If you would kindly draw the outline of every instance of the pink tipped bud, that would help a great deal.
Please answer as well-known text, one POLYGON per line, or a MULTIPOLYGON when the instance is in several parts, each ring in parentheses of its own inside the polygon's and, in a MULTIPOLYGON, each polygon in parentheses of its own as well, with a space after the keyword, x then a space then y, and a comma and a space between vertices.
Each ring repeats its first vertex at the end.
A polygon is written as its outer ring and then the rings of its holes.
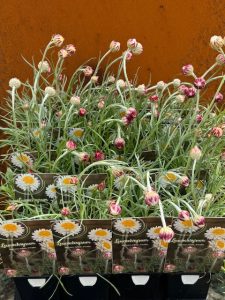
POLYGON ((225 65, 225 58, 224 54, 219 54, 216 58, 216 63, 219 65, 225 65))
POLYGON ((131 60, 131 59, 133 55, 131 51, 127 51, 125 52, 126 58, 127 61, 131 60))
POLYGON ((196 94, 196 89, 194 87, 190 87, 188 88, 184 91, 186 96, 189 98, 193 98, 196 94))
POLYGON ((150 101, 156 103, 154 102, 158 102, 159 98, 157 95, 153 95, 149 97, 149 99, 150 101))
POLYGON ((198 114, 196 117, 196 122, 199 123, 202 121, 203 117, 201 114, 198 114))
POLYGON ((200 228, 203 228, 205 225, 205 218, 202 216, 196 216, 193 220, 194 224, 200 228))
POLYGON ((70 55, 68 53, 65 49, 61 49, 58 53, 58 56, 64 59, 65 58, 66 58, 70 55))
POLYGON ((212 135, 219 138, 223 136, 223 132, 222 128, 218 127, 214 127, 211 131, 212 135))
POLYGON ((74 45, 70 44, 66 46, 65 49, 70 57, 72 55, 76 52, 76 49, 74 45))
POLYGON ((194 70, 193 65, 189 64, 182 67, 182 73, 187 76, 193 75, 194 70))
POLYGON ((55 46, 60 47, 62 44, 64 40, 63 36, 59 34, 56 34, 52 36, 51 43, 53 43, 55 46))
POLYGON ((168 226, 166 227, 162 227, 160 230, 159 234, 159 238, 163 240, 164 241, 169 242, 173 239, 174 235, 174 231, 169 227, 168 226))
POLYGON ((124 148, 125 146, 125 140, 122 138, 119 137, 115 139, 114 144, 116 148, 120 150, 124 148))
POLYGON ((190 150, 190 157, 194 160, 199 160, 202 154, 201 150, 196 146, 194 147, 190 150))
POLYGON ((107 260, 111 260, 112 258, 112 252, 106 251, 105 250, 102 254, 103 258, 107 260))
POLYGON ((217 93, 215 99, 215 100, 217 103, 221 103, 222 102, 224 97, 223 96, 221 93, 217 93))
POLYGON ((217 36, 215 35, 211 37, 210 42, 210 46, 215 50, 219 51, 224 45, 224 40, 221 36, 217 36))
POLYGON ((71 151, 75 150, 77 146, 75 142, 71 140, 70 140, 66 142, 66 148, 71 151))
POLYGON ((87 112, 85 108, 80 108, 78 114, 79 112, 79 116, 83 116, 82 117, 86 115, 87 112))
POLYGON ((141 43, 137 43, 136 47, 131 49, 132 53, 135 55, 140 55, 143 51, 143 47, 141 43))
POLYGON ((144 198, 146 205, 151 206, 157 205, 159 202, 160 198, 158 193, 154 191, 146 191, 144 194, 144 198))
POLYGON ((84 75, 88 77, 92 75, 93 73, 93 69, 89 66, 87 66, 83 71, 84 75))
POLYGON ((71 213, 70 209, 66 207, 64 207, 63 209, 62 207, 61 214, 63 216, 69 216, 71 213))
POLYGON ((127 43, 127 47, 130 49, 132 49, 136 47, 137 45, 137 43, 136 39, 132 38, 128 40, 127 43))
POLYGON ((182 95, 186 95, 188 90, 188 87, 184 85, 180 85, 179 89, 178 89, 180 94, 182 95))
POLYGON ((190 182, 188 177, 186 176, 181 176, 181 178, 179 180, 179 184, 184 187, 188 187, 190 182))
POLYGON ((72 176, 74 177, 71 177, 70 181, 70 185, 71 184, 77 185, 79 181, 79 180, 76 176, 72 176))
POLYGON ((116 41, 113 40, 110 44, 109 48, 111 51, 112 52, 118 52, 120 49, 120 43, 116 41))
POLYGON ((121 207, 116 201, 112 200, 111 202, 110 200, 109 207, 109 213, 114 216, 120 215, 122 211, 122 208, 121 207))
POLYGON ((60 267, 58 270, 59 275, 68 275, 70 273, 70 269, 66 267, 60 267))
POLYGON ((129 116, 133 118, 136 118, 137 114, 137 112, 135 108, 132 107, 128 108, 128 109, 126 113, 126 116, 129 116))
POLYGON ((88 153, 84 152, 82 152, 82 154, 81 152, 79 156, 80 160, 80 161, 87 162, 89 161, 90 157, 88 153))
POLYGON ((99 109, 103 109, 105 105, 105 104, 104 100, 100 100, 98 103, 98 105, 97 105, 99 109))
POLYGON ((206 83, 205 79, 200 77, 201 78, 196 78, 194 82, 194 84, 197 89, 201 89, 205 87, 206 83))
POLYGON ((104 154, 101 150, 97 150, 94 155, 94 157, 96 161, 100 161, 105 159, 105 155, 104 154))
POLYGON ((104 190, 106 186, 105 181, 102 182, 98 184, 97 185, 97 190, 102 191, 104 190))
POLYGON ((190 218, 190 213, 188 211, 184 210, 183 210, 179 212, 178 217, 181 221, 185 220, 189 220, 190 218))

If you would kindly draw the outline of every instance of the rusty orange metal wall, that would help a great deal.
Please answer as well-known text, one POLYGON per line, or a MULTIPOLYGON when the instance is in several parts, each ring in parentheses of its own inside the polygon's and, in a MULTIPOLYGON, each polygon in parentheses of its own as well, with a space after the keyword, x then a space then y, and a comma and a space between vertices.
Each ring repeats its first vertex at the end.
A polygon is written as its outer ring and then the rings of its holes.
POLYGON ((53 33, 61 33, 65 38, 67 43, 72 43, 76 45, 77 51, 76 55, 68 60, 66 65, 69 75, 76 66, 89 58, 98 56, 100 50, 104 51, 112 39, 120 41, 125 49, 126 40, 131 37, 137 38, 144 45, 144 51, 142 55, 134 58, 129 64, 128 69, 131 75, 135 74, 137 67, 141 66, 139 73, 139 82, 147 82, 150 72, 152 76, 152 81, 165 80, 180 76, 180 69, 183 64, 191 62, 200 73, 213 61, 216 54, 208 45, 210 37, 214 34, 221 35, 225 34, 225 0, 219 0, 124 0, 1 0, 0 7, 0 80, 1 96, 5 95, 4 91, 7 87, 9 78, 16 76, 24 80, 29 76, 29 69, 22 60, 21 54, 30 61, 33 55, 37 63, 40 57, 40 51, 48 41, 53 33))

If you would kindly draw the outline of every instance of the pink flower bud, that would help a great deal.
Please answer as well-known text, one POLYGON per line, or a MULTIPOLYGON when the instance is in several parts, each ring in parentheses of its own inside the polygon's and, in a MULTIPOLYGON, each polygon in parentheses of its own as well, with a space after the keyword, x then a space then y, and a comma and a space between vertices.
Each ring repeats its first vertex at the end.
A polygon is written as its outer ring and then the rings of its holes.
POLYGON ((137 114, 137 112, 135 108, 131 107, 127 109, 129 110, 126 111, 126 116, 128 116, 128 115, 132 117, 132 118, 136 118, 137 114))
POLYGON ((205 225, 205 218, 202 216, 196 216, 193 220, 194 224, 200 228, 203 228, 205 225))
POLYGON ((66 148, 71 151, 75 150, 77 146, 75 142, 71 140, 68 140, 66 143, 66 148))
POLYGON ((109 48, 111 51, 112 52, 118 52, 120 49, 120 43, 116 41, 113 40, 110 44, 109 48))
POLYGON ((53 43, 55 46, 60 47, 62 44, 64 40, 63 36, 59 34, 56 34, 52 36, 51 43, 53 43))
POLYGON ((58 56, 64 59, 65 58, 66 58, 70 55, 68 53, 65 49, 61 49, 58 53, 58 56))
POLYGON ((164 268, 164 272, 173 272, 176 268, 176 266, 172 264, 165 264, 164 268))
POLYGON ((17 270, 13 269, 6 269, 5 272, 6 276, 9 277, 15 277, 17 273, 17 270))
POLYGON ((120 215, 122 211, 122 208, 121 207, 116 201, 112 200, 111 202, 110 200, 109 207, 109 213, 114 216, 120 215))
POLYGON ((137 43, 136 47, 131 49, 132 53, 135 55, 140 55, 143 51, 143 47, 141 43, 137 43))
POLYGON ((51 252, 49 253, 48 254, 48 258, 51 260, 56 260, 57 259, 56 252, 51 252))
POLYGON ((70 99, 70 103, 77 106, 80 105, 80 97, 78 96, 72 96, 70 99))
POLYGON ((122 138, 119 137, 115 139, 114 144, 116 148, 120 150, 124 148, 125 146, 125 140, 122 138))
POLYGON ((223 133, 223 130, 219 127, 214 127, 211 131, 212 135, 219 138, 222 137, 223 133))
POLYGON ((66 46, 65 49, 70 57, 72 55, 76 52, 76 49, 74 45, 70 44, 66 46))
POLYGON ((203 117, 201 114, 198 114, 196 117, 196 122, 199 123, 202 121, 203 117))
POLYGON ((71 255, 75 257, 79 257, 83 256, 86 252, 86 250, 82 248, 76 248, 72 250, 71 255))
POLYGON ((88 77, 92 75, 93 74, 93 70, 90 66, 86 66, 86 67, 83 71, 84 75, 88 77))
POLYGON ((87 162, 88 162, 90 158, 89 154, 85 152, 81 152, 79 156, 80 160, 80 161, 87 162))
POLYGON ((70 269, 66 267, 63 267, 63 266, 59 268, 58 271, 59 275, 68 275, 70 273, 70 269))
POLYGON ((190 182, 189 183, 189 178, 186 176, 181 176, 181 178, 179 180, 179 184, 184 187, 188 187, 190 182))
POLYGON ((199 160, 202 154, 201 150, 196 146, 194 147, 190 150, 190 157, 194 160, 199 160))
POLYGON ((159 234, 159 238, 163 240, 164 241, 169 242, 173 239, 174 235, 174 231, 169 227, 168 226, 166 227, 162 227, 160 230, 159 234))
POLYGON ((85 108, 80 108, 78 114, 79 112, 79 116, 83 116, 82 117, 86 115, 87 112, 85 108))
POLYGON ((124 266, 120 265, 116 265, 113 267, 113 271, 116 273, 122 273, 124 269, 124 266))
POLYGON ((223 100, 223 95, 221 93, 217 93, 215 97, 215 101, 218 103, 221 103, 223 100))
POLYGON ((216 58, 216 63, 219 65, 225 65, 225 58, 224 54, 219 54, 216 58))
POLYGON ((98 103, 98 105, 97 105, 99 109, 103 109, 105 105, 105 104, 104 100, 100 100, 98 103))
POLYGON ((188 211, 184 210, 183 210, 179 212, 178 217, 181 221, 184 220, 189 220, 190 218, 190 213, 188 211))
POLYGON ((188 98, 191 98, 195 96, 196 94, 196 89, 194 87, 191 87, 187 88, 184 90, 185 94, 188 98))
POLYGON ((95 153, 94 157, 96 161, 100 161, 105 159, 105 155, 104 154, 101 150, 97 150, 95 153))
POLYGON ((127 43, 127 47, 130 49, 132 49, 136 47, 137 45, 137 43, 136 39, 132 38, 128 40, 127 43))
POLYGON ((97 83, 98 82, 98 78, 100 77, 97 76, 92 76, 91 79, 92 84, 93 83, 97 83))
POLYGON ((76 176, 72 176, 74 177, 71 177, 70 184, 72 184, 77 185, 79 181, 79 180, 76 176))
POLYGON ((63 112, 61 111, 56 112, 55 114, 57 118, 61 118, 63 114, 63 112))
POLYGON ((131 51, 127 51, 125 52, 126 58, 127 61, 131 60, 131 59, 133 55, 131 51))
POLYGON ((196 78, 194 82, 194 84, 197 89, 201 89, 205 87, 206 83, 205 79, 200 77, 201 78, 196 78))
POLYGON ((149 99, 150 101, 156 103, 154 102, 158 102, 159 98, 157 95, 153 95, 149 97, 149 99))
POLYGON ((193 65, 189 64, 182 67, 182 73, 187 76, 193 75, 194 70, 193 65))
POLYGON ((188 87, 184 85, 180 85, 180 86, 178 90, 181 95, 186 95, 187 93, 188 87))
POLYGON ((105 189, 106 185, 104 181, 98 184, 97 185, 97 190, 102 191, 105 189))
POLYGON ((146 205, 151 206, 157 205, 159 202, 160 198, 158 193, 152 190, 150 191, 146 191, 144 194, 144 198, 146 205))
POLYGON ((70 209, 66 207, 64 207, 63 209, 62 207, 61 214, 63 216, 69 216, 71 213, 70 209))

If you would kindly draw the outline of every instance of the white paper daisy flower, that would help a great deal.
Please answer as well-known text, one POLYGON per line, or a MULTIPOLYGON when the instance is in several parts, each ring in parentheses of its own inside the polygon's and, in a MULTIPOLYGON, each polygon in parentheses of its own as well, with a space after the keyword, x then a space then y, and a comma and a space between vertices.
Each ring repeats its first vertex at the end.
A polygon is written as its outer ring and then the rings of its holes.
POLYGON ((45 193, 46 194, 48 198, 52 199, 56 199, 57 195, 56 186, 53 184, 51 184, 47 186, 45 193))
POLYGON ((184 232, 185 233, 192 233, 198 230, 199 229, 198 227, 194 225, 193 221, 191 219, 185 220, 179 220, 179 219, 174 222, 174 228, 178 231, 182 233, 184 232))
POLYGON ((112 239, 112 235, 111 231, 107 229, 97 228, 96 229, 92 229, 88 234, 88 238, 93 241, 112 240, 110 239, 112 239))
POLYGON ((72 193, 76 191, 77 190, 77 186, 76 185, 72 183, 73 176, 66 175, 64 176, 59 176, 56 180, 56 187, 62 191, 63 192, 68 192, 72 193))
POLYGON ((84 129, 80 128, 73 128, 69 130, 69 135, 72 139, 76 141, 82 139, 82 138, 84 134, 84 129))
POLYGON ((15 182, 16 186, 20 188, 21 190, 26 191, 30 191, 34 192, 35 191, 39 188, 41 183, 38 177, 32 174, 26 173, 28 174, 21 174, 16 176, 15 182))
POLYGON ((79 234, 81 232, 82 228, 80 224, 76 222, 68 220, 61 220, 63 221, 59 221, 53 225, 55 226, 53 227, 56 232, 64 236, 69 235, 73 236, 79 234))
POLYGON ((153 241, 153 246, 159 250, 166 250, 168 249, 168 245, 169 243, 163 240, 159 239, 153 241))
POLYGON ((179 177, 180 176, 176 173, 172 171, 169 171, 167 172, 161 176, 159 178, 159 182, 161 186, 165 187, 169 184, 171 184, 176 183, 176 182, 179 177))
POLYGON ((205 234, 205 236, 206 238, 211 240, 216 239, 225 239, 225 228, 219 227, 215 227, 208 229, 205 234))
POLYGON ((108 240, 101 240, 103 241, 98 241, 96 244, 96 248, 103 252, 112 252, 112 242, 108 240))
POLYGON ((209 242, 209 247, 211 248, 215 251, 225 251, 225 240, 223 239, 219 239, 217 240, 213 240, 209 242))
POLYGON ((23 168, 26 164, 27 165, 31 166, 33 164, 33 160, 28 154, 24 153, 17 153, 17 152, 12 154, 10 159, 13 165, 19 168, 23 168))
POLYGON ((39 229, 35 230, 32 234, 32 239, 38 242, 45 242, 50 240, 51 242, 53 238, 52 233, 52 231, 48 229, 46 229, 42 228, 44 229, 39 229))
POLYGON ((154 227, 150 228, 147 232, 147 237, 150 239, 159 239, 159 235, 160 229, 163 227, 159 226, 154 227))
POLYGON ((25 228, 21 225, 17 223, 9 221, 5 221, 1 223, 0 224, 0 235, 1 235, 8 238, 9 237, 14 238, 12 237, 16 237, 16 238, 20 236, 25 232, 25 228))
POLYGON ((139 221, 134 218, 125 218, 121 219, 117 219, 114 225, 115 229, 122 233, 134 233, 140 230, 141 229, 141 225, 140 221, 139 221))

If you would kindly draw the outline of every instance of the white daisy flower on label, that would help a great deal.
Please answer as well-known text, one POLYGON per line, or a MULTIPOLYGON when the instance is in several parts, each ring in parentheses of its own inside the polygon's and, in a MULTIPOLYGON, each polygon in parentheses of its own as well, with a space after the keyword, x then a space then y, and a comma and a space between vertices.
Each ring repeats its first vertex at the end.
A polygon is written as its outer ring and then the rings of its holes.
POLYGON ((114 225, 115 229, 122 233, 134 233, 138 232, 141 228, 141 222, 134 218, 121 218, 123 219, 117 219, 114 225))
POLYGON ((73 176, 65 175, 66 176, 61 176, 57 177, 56 182, 56 187, 62 191, 63 192, 68 192, 72 193, 76 191, 77 190, 77 186, 76 185, 71 182, 73 182, 72 179, 73 181, 73 176))
POLYGON ((88 238, 93 241, 112 240, 110 239, 112 239, 112 235, 111 231, 107 229, 97 228, 96 229, 92 229, 88 234, 88 238))
POLYGON ((14 238, 12 237, 16 237, 16 238, 20 236, 25 232, 25 228, 21 225, 18 223, 13 222, 9 221, 5 221, 1 223, 0 224, 0 235, 1 235, 8 238, 9 237, 14 238))
POLYGON ((77 140, 83 139, 82 138, 84 134, 84 129, 80 128, 73 128, 69 130, 69 135, 72 139, 77 140))
POLYGON ((217 239, 219 240, 214 240, 209 242, 209 247, 213 249, 215 251, 219 251, 217 250, 221 251, 225 251, 225 240, 223 239, 217 239))
POLYGON ((36 241, 37 242, 45 242, 50 240, 51 242, 53 239, 52 232, 51 230, 42 228, 43 229, 38 229, 33 232, 32 235, 32 239, 36 241))
POLYGON ((160 239, 156 239, 158 240, 154 240, 153 243, 153 247, 157 248, 159 250, 167 250, 168 248, 169 243, 167 241, 160 239))
POLYGON ((160 229, 163 227, 159 226, 154 227, 150 228, 147 232, 147 237, 151 239, 159 239, 159 237, 160 229))
POLYGON ((108 240, 101 240, 103 241, 98 241, 96 244, 96 248, 103 252, 112 252, 112 242, 108 240))
POLYGON ((41 249, 47 252, 48 253, 55 253, 55 245, 53 239, 52 240, 48 240, 41 243, 41 249))
POLYGON ((174 222, 174 228, 178 231, 184 233, 182 232, 187 233, 192 233, 198 230, 199 229, 198 227, 194 225, 193 221, 191 219, 185 220, 179 220, 179 219, 174 222))
POLYGON ((56 187, 54 184, 51 184, 47 186, 45 193, 46 194, 48 198, 52 199, 56 199, 57 198, 57 194, 56 187))
POLYGON ((29 191, 33 192, 37 190, 38 190, 39 186, 40 188, 41 183, 38 177, 32 174, 26 173, 28 174, 21 174, 16 176, 15 182, 16 186, 20 188, 21 190, 25 191, 29 191))
POLYGON ((76 222, 68 220, 64 220, 62 221, 56 222, 53 227, 56 232, 64 236, 69 235, 73 236, 79 234, 81 232, 82 228, 80 224, 76 222))
POLYGON ((212 240, 219 239, 225 239, 225 228, 219 227, 215 227, 208 229, 205 233, 205 237, 208 239, 212 240))
POLYGON ((33 164, 33 160, 28 154, 24 153, 20 153, 16 152, 11 155, 10 159, 13 165, 19 168, 23 168, 26 164, 27 165, 31 166, 33 164))

